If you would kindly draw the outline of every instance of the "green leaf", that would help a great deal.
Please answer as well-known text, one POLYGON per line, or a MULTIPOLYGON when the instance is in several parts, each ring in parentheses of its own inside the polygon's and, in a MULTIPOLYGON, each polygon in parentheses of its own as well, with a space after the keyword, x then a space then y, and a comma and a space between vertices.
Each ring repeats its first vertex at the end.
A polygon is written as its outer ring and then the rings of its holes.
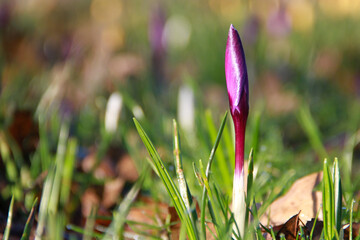
MULTIPOLYGON (((207 180, 208 182, 210 178, 210 171, 214 157, 220 141, 225 125, 228 113, 229 112, 226 112, 221 123, 215 142, 210 154, 209 159, 207 166, 205 175, 207 180)), ((204 238, 206 234, 205 221, 205 209, 207 197, 207 189, 205 185, 204 183, 202 197, 201 216, 200 220, 201 222, 202 235, 204 238)))
POLYGON ((31 209, 31 211, 26 222, 23 233, 21 239, 22 240, 29 240, 31 232, 31 231, 35 217, 34 211, 35 213, 35 208, 38 202, 38 199, 36 198, 31 209))
POLYGON ((134 122, 137 130, 156 168, 160 178, 162 181, 172 201, 182 223, 185 224, 189 239, 198 239, 198 235, 196 227, 191 220, 190 216, 187 212, 187 209, 183 200, 175 184, 171 178, 165 166, 158 153, 153 145, 151 141, 143 129, 138 121, 134 118, 134 122))
POLYGON ((49 200, 51 195, 51 191, 53 186, 53 182, 55 173, 55 167, 50 167, 48 174, 44 183, 43 191, 42 192, 38 216, 38 222, 36 230, 36 236, 41 239, 43 236, 45 228, 47 223, 48 217, 48 212, 49 200))
POLYGON ((182 163, 181 145, 179 132, 178 130, 177 123, 175 119, 173 119, 174 135, 174 154, 176 170, 177 177, 181 196, 187 209, 188 213, 191 213, 190 217, 191 217, 192 222, 196 223, 197 219, 197 215, 195 207, 192 208, 193 205, 192 196, 185 177, 184 174, 182 163))
POLYGON ((86 220, 85 225, 83 240, 91 240, 93 236, 93 229, 95 225, 96 215, 98 208, 96 205, 92 205, 90 213, 86 220))
POLYGON ((342 216, 341 217, 342 211, 342 190, 340 173, 338 160, 336 157, 334 162, 333 169, 333 178, 334 190, 335 218, 335 224, 337 232, 339 233, 341 228, 341 224, 342 216))
MULTIPOLYGON (((251 200, 253 199, 252 189, 253 179, 253 149, 251 149, 249 156, 248 167, 247 186, 246 206, 246 211, 245 220, 248 219, 249 219, 250 207, 251 200)), ((248 223, 248 221, 245 221, 245 227, 247 227, 248 223)))
MULTIPOLYGON (((226 192, 231 192, 232 180, 232 174, 230 174, 231 171, 229 167, 228 161, 226 161, 224 153, 222 148, 220 146, 217 151, 217 160, 216 165, 220 172, 223 184, 222 187, 226 188, 226 192)), ((215 142, 217 141, 216 128, 212 118, 211 113, 210 111, 206 111, 206 122, 210 136, 211 141, 215 142)))
POLYGON ((123 229, 126 219, 126 217, 130 209, 131 204, 132 204, 139 192, 144 181, 146 174, 142 174, 141 176, 134 185, 126 196, 118 207, 115 213, 114 214, 114 219, 106 232, 106 234, 103 239, 120 239, 123 235, 123 229))
POLYGON ((354 203, 355 203, 354 199, 352 199, 350 209, 350 217, 349 232, 350 230, 349 235, 349 239, 353 239, 352 227, 353 223, 353 215, 354 203))
POLYGON ((56 214, 58 210, 58 205, 59 201, 62 178, 64 167, 64 162, 66 151, 66 145, 68 137, 69 131, 67 124, 63 124, 60 131, 58 146, 57 147, 55 167, 55 173, 52 185, 48 208, 48 211, 52 213, 52 214, 56 214))
POLYGON ((323 210, 324 226, 323 230, 325 238, 330 240, 331 238, 332 240, 335 235, 334 230, 335 223, 334 202, 334 188, 333 183, 328 164, 327 159, 324 160, 323 171, 323 210))
POLYGON ((71 189, 71 185, 74 169, 76 157, 77 144, 77 140, 74 138, 70 138, 68 141, 67 145, 67 149, 65 157, 61 187, 61 191, 60 200, 61 205, 64 206, 67 204, 70 194, 71 189))
POLYGON ((300 124, 305 132, 313 148, 321 158, 323 158, 327 157, 327 153, 322 143, 320 133, 317 127, 313 118, 312 117, 308 106, 303 104, 300 108, 297 117, 298 115, 298 120, 300 124))
POLYGON ((7 222, 3 237, 3 240, 8 240, 10 235, 11 228, 12 222, 13 212, 14 200, 14 196, 12 196, 8 212, 8 215, 7 222))

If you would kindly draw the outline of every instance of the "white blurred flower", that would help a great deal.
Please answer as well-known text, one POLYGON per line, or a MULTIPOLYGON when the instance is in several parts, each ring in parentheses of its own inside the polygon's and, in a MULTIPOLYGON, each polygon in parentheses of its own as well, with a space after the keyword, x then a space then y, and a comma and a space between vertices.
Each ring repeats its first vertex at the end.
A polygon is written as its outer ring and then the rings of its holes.
POLYGON ((123 103, 123 101, 122 96, 117 92, 115 92, 111 94, 107 103, 105 117, 105 127, 106 131, 110 133, 114 133, 115 132, 117 128, 118 120, 119 119, 123 103))
POLYGON ((179 90, 178 101, 178 120, 182 128, 187 131, 190 132, 194 129, 194 99, 194 93, 192 89, 187 85, 182 85, 179 90))
POLYGON ((133 114, 136 119, 138 119, 138 120, 143 118, 144 117, 144 113, 142 109, 139 105, 135 105, 132 109, 133 114))
POLYGON ((176 15, 169 18, 165 25, 163 38, 162 40, 165 45, 167 44, 170 47, 176 49, 181 49, 186 47, 190 39, 191 33, 191 25, 189 21, 184 17, 182 16, 176 15))

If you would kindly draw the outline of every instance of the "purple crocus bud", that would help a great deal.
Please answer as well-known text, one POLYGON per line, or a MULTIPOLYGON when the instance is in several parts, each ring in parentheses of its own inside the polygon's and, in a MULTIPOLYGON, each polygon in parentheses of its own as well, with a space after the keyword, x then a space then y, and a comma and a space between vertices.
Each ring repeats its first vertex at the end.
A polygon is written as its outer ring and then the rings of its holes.
POLYGON ((152 53, 152 69, 153 75, 155 82, 154 86, 156 87, 155 91, 160 91, 164 90, 165 86, 165 74, 166 50, 166 45, 164 35, 164 30, 166 21, 166 17, 163 9, 159 3, 153 10, 149 21, 149 37, 150 45, 152 53))
MULTIPOLYGON (((248 98, 249 100, 248 79, 244 52, 239 34, 232 24, 229 30, 225 56, 225 71, 231 116, 233 120, 235 128, 235 168, 233 184, 233 210, 236 223, 242 237, 243 237, 245 225, 245 215, 246 207, 245 203, 244 172, 243 168, 244 164, 244 146, 246 125, 249 109, 248 98)), ((237 232, 237 228, 235 227, 235 232, 237 232)))

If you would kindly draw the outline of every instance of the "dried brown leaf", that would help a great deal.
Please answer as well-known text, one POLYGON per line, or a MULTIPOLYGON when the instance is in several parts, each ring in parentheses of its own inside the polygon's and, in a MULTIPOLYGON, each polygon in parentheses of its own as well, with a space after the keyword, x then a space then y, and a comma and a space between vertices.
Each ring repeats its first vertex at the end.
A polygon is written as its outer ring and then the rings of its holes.
MULTIPOLYGON (((291 187, 287 193, 283 196, 274 201, 269 207, 267 212, 261 216, 260 220, 264 225, 268 223, 268 219, 270 225, 279 225, 285 222, 292 216, 300 211, 301 211, 299 216, 303 221, 307 221, 315 217, 320 208, 320 204, 322 203, 322 193, 318 191, 314 191, 314 189, 320 182, 322 178, 322 172, 317 172, 319 173, 314 173, 297 180, 291 187)), ((322 220, 322 212, 320 212, 318 219, 322 220)))
POLYGON ((279 231, 278 231, 276 235, 276 239, 280 239, 281 234, 285 234, 284 235, 287 240, 295 240, 299 230, 299 217, 300 211, 299 213, 290 218, 285 224, 283 224, 279 231))

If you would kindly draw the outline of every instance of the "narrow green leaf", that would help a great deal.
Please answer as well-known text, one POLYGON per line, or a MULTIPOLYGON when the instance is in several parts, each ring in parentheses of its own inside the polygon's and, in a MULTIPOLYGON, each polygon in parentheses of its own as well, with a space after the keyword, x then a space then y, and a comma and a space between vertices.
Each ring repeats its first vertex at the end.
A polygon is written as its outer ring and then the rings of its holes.
POLYGON ((272 238, 275 239, 276 239, 275 234, 272 227, 270 229, 272 238))
POLYGON ((314 120, 311 115, 309 107, 303 104, 299 109, 298 115, 298 120, 300 124, 305 132, 313 148, 321 158, 323 158, 327 157, 327 153, 322 143, 320 133, 316 125, 314 120))
POLYGON ((90 213, 86 220, 85 225, 83 240, 91 240, 93 235, 93 230, 95 225, 96 215, 98 207, 93 205, 91 209, 90 213))
POLYGON ((178 130, 177 123, 175 119, 173 119, 174 137, 174 154, 176 170, 180 193, 188 212, 189 213, 194 225, 196 224, 197 216, 196 210, 195 208, 191 209, 193 205, 192 196, 185 177, 184 175, 182 163, 181 144, 180 139, 180 135, 178 130))
POLYGON ((41 162, 42 172, 49 170, 50 167, 52 163, 52 158, 50 154, 49 141, 48 136, 46 130, 46 126, 44 117, 41 115, 39 115, 39 149, 41 162))
POLYGON ((252 123, 253 127, 253 131, 252 136, 251 146, 253 150, 253 161, 256 161, 256 155, 258 152, 259 144, 260 126, 261 115, 261 111, 256 111, 254 115, 252 123))
MULTIPOLYGON (((66 227, 67 229, 83 235, 85 234, 85 232, 84 228, 80 227, 77 226, 72 224, 68 224, 66 227)), ((103 237, 103 234, 93 232, 92 235, 93 238, 100 239, 103 237)))
POLYGON ((341 228, 341 223, 342 215, 341 217, 342 211, 342 190, 340 172, 338 160, 339 159, 335 158, 333 168, 333 177, 334 191, 334 195, 335 215, 335 224, 337 232, 339 233, 341 228))
POLYGON ((14 196, 12 196, 11 201, 9 206, 7 222, 3 237, 3 240, 8 240, 10 235, 11 228, 12 222, 13 212, 14 200, 14 196))
POLYGON ((115 213, 114 214, 114 219, 106 232, 106 234, 103 239, 122 239, 123 233, 122 235, 124 225, 126 220, 126 217, 130 209, 131 204, 132 204, 139 192, 144 181, 146 174, 142 174, 118 207, 115 213))
POLYGON ((246 205, 245 224, 245 228, 247 228, 248 224, 249 215, 250 209, 250 205, 253 193, 252 195, 253 174, 253 149, 251 149, 249 156, 248 165, 248 169, 247 184, 247 188, 246 205))
MULTIPOLYGON (((215 142, 210 154, 209 159, 207 166, 205 175, 207 180, 209 181, 210 177, 210 171, 215 154, 221 138, 225 125, 228 113, 229 112, 226 112, 221 123, 215 142)), ((201 216, 201 223, 202 235, 203 237, 206 236, 205 219, 205 209, 207 197, 207 190, 205 185, 204 184, 202 195, 201 216)), ((231 185, 230 188, 231 190, 231 185)))
POLYGON ((48 219, 48 208, 51 191, 53 185, 53 181, 55 172, 55 168, 51 167, 45 180, 40 203, 38 217, 38 224, 37 224, 35 240, 42 239, 47 221, 48 219))
MULTIPOLYGON (((234 139, 235 135, 234 134, 234 128, 233 123, 231 119, 229 119, 227 124, 225 124, 225 125, 222 138, 224 142, 226 149, 227 155, 225 156, 234 156, 235 152, 235 148, 234 139)), ((235 161, 229 161, 232 170, 233 169, 235 168, 235 161)), ((232 191, 228 192, 231 193, 231 192, 232 191)))
POLYGON ((60 201, 63 207, 66 205, 70 195, 71 185, 74 169, 76 157, 77 144, 77 140, 74 138, 70 138, 68 141, 67 145, 67 149, 65 157, 61 187, 61 190, 60 201))
POLYGON ((38 199, 36 198, 31 209, 31 211, 26 222, 23 233, 21 239, 22 240, 29 240, 32 228, 34 222, 35 216, 34 211, 35 213, 35 208, 38 202, 38 199))
POLYGON ((349 235, 349 239, 353 239, 352 227, 353 221, 353 215, 354 203, 355 203, 354 199, 352 199, 350 209, 350 221, 349 232, 350 230, 349 235))
POLYGON ((320 208, 317 212, 316 216, 314 220, 314 221, 310 234, 310 239, 313 239, 313 235, 315 228, 316 222, 317 222, 320 211, 320 208))
MULTIPOLYGON (((220 171, 221 177, 221 179, 222 177, 223 187, 227 190, 225 191, 230 193, 232 190, 231 188, 232 184, 232 174, 230 174, 230 169, 228 165, 228 161, 226 161, 222 148, 218 148, 217 152, 217 156, 216 154, 218 160, 216 164, 217 167, 220 171)), ((210 111, 206 111, 206 115, 205 113, 207 125, 210 136, 211 141, 217 141, 216 128, 212 118, 211 113, 210 111)))
POLYGON ((58 145, 56 155, 56 163, 55 161, 56 167, 55 174, 53 182, 53 184, 49 201, 49 204, 48 209, 51 213, 56 214, 58 209, 58 205, 59 201, 62 177, 64 165, 64 161, 66 150, 66 144, 68 136, 69 129, 66 123, 61 128, 60 132, 58 145))
POLYGON ((143 129, 138 121, 134 118, 134 122, 138 132, 156 168, 159 174, 160 179, 163 181, 165 187, 180 218, 181 222, 185 224, 189 239, 198 239, 198 235, 196 227, 191 220, 189 215, 187 212, 185 204, 181 197, 180 193, 172 179, 154 146, 149 138, 143 129))
POLYGON ((333 239, 334 235, 335 235, 333 230, 335 225, 334 202, 334 196, 333 183, 327 161, 327 159, 324 160, 323 173, 323 210, 324 226, 323 230, 325 238, 331 240, 329 239, 333 239))
POLYGON ((5 137, 5 135, 1 130, 0 135, 0 152, 3 163, 4 161, 6 176, 7 174, 7 179, 11 182, 15 183, 18 182, 18 171, 15 163, 11 156, 11 151, 5 137))

